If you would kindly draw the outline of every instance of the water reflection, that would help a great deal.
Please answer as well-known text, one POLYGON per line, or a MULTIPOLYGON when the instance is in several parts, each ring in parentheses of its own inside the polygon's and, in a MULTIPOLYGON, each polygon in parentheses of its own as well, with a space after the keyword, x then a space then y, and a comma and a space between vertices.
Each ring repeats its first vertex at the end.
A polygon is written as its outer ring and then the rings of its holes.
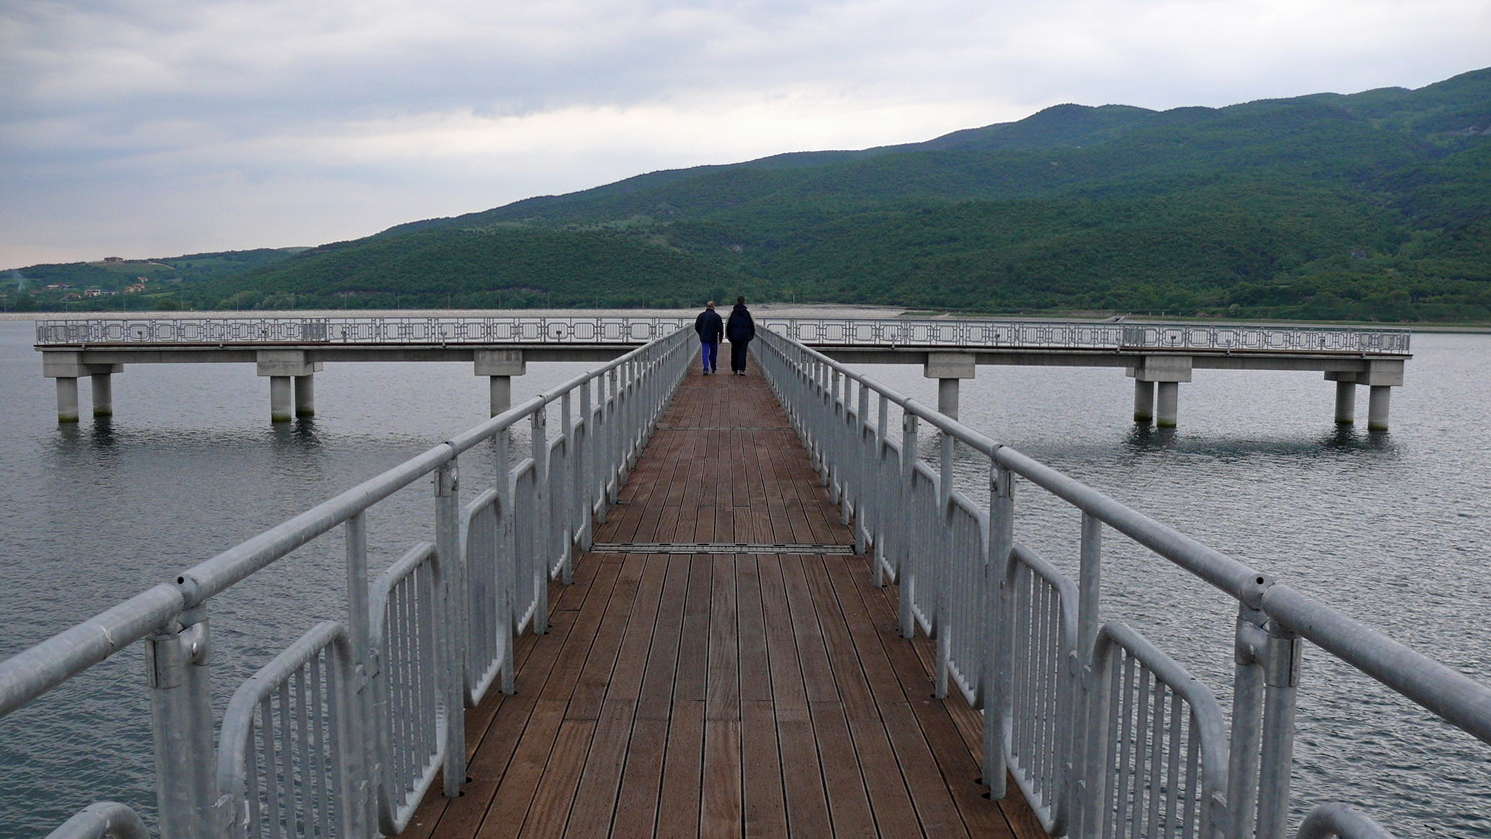
POLYGON ((1174 427, 1162 428, 1137 423, 1131 427, 1124 440, 1125 447, 1130 453, 1137 454, 1154 451, 1160 451, 1174 448, 1177 441, 1177 431, 1174 427))

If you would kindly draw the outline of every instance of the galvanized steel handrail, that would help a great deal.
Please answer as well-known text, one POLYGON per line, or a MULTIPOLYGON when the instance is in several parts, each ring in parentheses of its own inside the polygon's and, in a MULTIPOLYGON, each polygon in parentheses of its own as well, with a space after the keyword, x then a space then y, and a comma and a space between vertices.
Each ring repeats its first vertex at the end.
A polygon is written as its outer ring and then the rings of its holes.
MULTIPOLYGON (((936 636, 938 691, 954 674, 968 699, 985 710, 984 778, 997 798, 1004 794, 1005 769, 1014 769, 1048 828, 1060 830, 1063 811, 1072 811, 1071 836, 1102 838, 1094 801, 1105 766, 1093 714, 1114 713, 1093 690, 1102 638, 1124 636, 1126 650, 1150 649, 1150 642, 1111 623, 1099 611, 1103 533, 1118 534, 1234 598, 1238 609, 1230 733, 1225 743, 1211 694, 1154 650, 1145 662, 1190 703, 1197 720, 1194 743, 1207 785, 1204 806, 1213 811, 1197 835, 1246 839, 1284 839, 1290 804, 1293 726, 1302 641, 1308 640, 1483 742, 1491 743, 1491 688, 1402 645, 1382 633, 1098 492, 791 339, 762 329, 758 359, 834 496, 842 501, 861 548, 873 546, 876 581, 892 577, 900 588, 902 633, 909 636, 919 625, 936 636), (1068 766, 1021 760, 1016 732, 1031 722, 1008 717, 1019 710, 1008 694, 1014 688, 1043 691, 1032 706, 1049 715, 1065 689, 1059 681, 1013 682, 1014 645, 1027 642, 1012 635, 1011 565, 1028 562, 1029 552, 1014 542, 1016 478, 1067 503, 1081 514, 1080 571, 1076 584, 1078 639, 1074 656, 1048 649, 1031 667, 1062 666, 1062 658, 1081 664, 1083 701, 1067 704, 1059 725, 1088 732, 1088 742, 1075 744, 1068 766), (988 463, 988 501, 977 505, 953 485, 955 451, 988 463), (941 438, 936 468, 921 461, 918 449, 925 424, 941 438), (981 529, 976 546, 951 534, 973 522, 981 529), (979 589, 982 607, 970 613, 967 588, 979 589)), ((1034 627, 1068 626, 1072 586, 1068 584, 1047 615, 1030 618, 1034 627)), ((1117 816, 1125 824, 1142 824, 1153 812, 1117 816)), ((1153 776, 1140 782, 1163 786, 1167 779, 1153 776)))
POLYGON ((89 806, 72 817, 47 835, 46 839, 150 839, 149 833, 140 817, 128 806, 115 802, 99 802, 89 806))
MULTIPOLYGON (((591 515, 604 515, 687 367, 692 331, 680 329, 533 398, 135 597, 0 663, 0 717, 137 641, 147 640, 162 839, 239 835, 245 813, 246 732, 252 699, 238 699, 230 708, 220 749, 213 742, 207 608, 214 596, 339 527, 346 536, 347 621, 323 624, 295 643, 243 689, 260 697, 267 684, 316 679, 297 669, 328 648, 339 663, 330 683, 311 689, 325 704, 324 725, 348 726, 335 745, 345 752, 344 784, 316 806, 339 813, 338 835, 367 835, 373 824, 392 834, 413 811, 406 791, 423 788, 443 769, 446 795, 456 795, 465 773, 463 706, 479 701, 494 672, 505 672, 504 689, 511 690, 511 643, 482 647, 470 642, 467 610, 492 610, 498 626, 521 632, 524 614, 536 631, 543 631, 549 573, 568 580, 570 552, 588 546, 591 515), (434 478, 436 542, 417 546, 372 584, 368 583, 366 511, 426 476, 434 478), (411 713, 438 715, 438 726, 411 741, 394 738, 376 718, 391 711, 388 679, 409 643, 419 646, 416 677, 424 682, 411 713), (458 458, 472 448, 497 440, 498 485, 478 494, 472 510, 459 502, 458 458), (394 617, 384 614, 401 579, 430 570, 419 591, 394 617), (511 427, 526 420, 531 432, 532 454, 514 466, 508 457, 511 427), (472 540, 472 517, 484 508, 499 515, 500 538, 472 540), (498 567, 477 602, 466 573, 474 549, 481 568, 498 567), (543 582, 526 593, 513 591, 518 566, 537 568, 543 582), (520 522, 509 515, 527 504, 529 518, 520 522), (554 408, 561 416, 551 432, 546 416, 554 408), (520 475, 530 488, 515 500, 520 475), (468 645, 489 660, 470 659, 468 645), (403 775, 390 774, 396 764, 410 769, 403 775)), ((283 779, 302 777, 300 770, 286 769, 283 779)))
POLYGON ((1356 809, 1340 803, 1330 803, 1317 806, 1303 820, 1294 839, 1395 839, 1393 834, 1356 809))

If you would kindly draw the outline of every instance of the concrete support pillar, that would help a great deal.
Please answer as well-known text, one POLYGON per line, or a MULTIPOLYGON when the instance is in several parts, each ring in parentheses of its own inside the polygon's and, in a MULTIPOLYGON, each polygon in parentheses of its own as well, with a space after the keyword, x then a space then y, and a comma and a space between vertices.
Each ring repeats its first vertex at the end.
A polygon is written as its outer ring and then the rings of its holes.
POLYGON ((1148 418, 1141 415, 1152 412, 1157 428, 1174 428, 1177 424, 1179 383, 1192 381, 1193 360, 1190 356, 1165 354, 1140 357, 1128 374, 1135 379, 1135 422, 1146 422, 1148 418))
POLYGON ((1136 380, 1134 384, 1134 404, 1133 419, 1136 424, 1147 425, 1154 421, 1155 409, 1155 382, 1136 380))
POLYGON ((1175 428, 1177 424, 1178 402, 1178 382, 1172 381, 1162 381, 1157 383, 1157 395, 1156 426, 1160 428, 1175 428))
POLYGON ((294 376, 294 394, 295 416, 305 418, 313 417, 315 413, 314 396, 314 378, 313 374, 294 376))
POLYGON ((959 401, 959 378, 939 378, 938 383, 938 412, 954 419, 958 419, 959 401))
POLYGON ((261 350, 256 353, 257 375, 270 378, 271 422, 291 422, 303 405, 308 411, 302 416, 310 416, 314 410, 312 374, 322 369, 322 362, 309 360, 306 350, 261 350))
POLYGON ((511 408, 511 377, 526 374, 526 363, 522 350, 477 350, 474 357, 475 375, 489 377, 490 416, 495 416, 511 408))
POLYGON ((271 422, 288 422, 294 419, 293 408, 293 376, 270 376, 271 422))
POLYGON ((490 416, 496 416, 511 408, 511 376, 494 375, 489 377, 490 416))
POLYGON ((1325 372, 1325 379, 1337 382, 1336 413, 1336 423, 1341 424, 1353 423, 1354 417, 1354 385, 1365 385, 1369 386, 1368 429, 1374 431, 1382 431, 1388 428, 1391 388, 1404 384, 1404 363, 1402 359, 1368 360, 1351 369, 1325 372))
POLYGON ((1356 396, 1356 381, 1337 380, 1336 385, 1335 414, 1335 422, 1339 425, 1350 425, 1354 424, 1356 396))
POLYGON ((122 371, 123 363, 93 363, 86 351, 44 351, 42 356, 43 376, 56 380, 59 423, 71 423, 79 421, 78 379, 85 376, 91 379, 94 416, 104 417, 112 416, 112 402, 111 375, 122 371))
POLYGON ((1388 431, 1391 387, 1387 385, 1372 385, 1369 390, 1368 430, 1373 431, 1388 431))
POLYGON ((90 376, 92 399, 92 412, 95 417, 113 417, 112 400, 111 373, 96 373, 90 376))
POLYGON ((75 423, 79 421, 79 410, 78 383, 76 377, 65 377, 59 376, 55 378, 56 384, 58 423, 75 423))
POLYGON ((924 367, 924 377, 938 379, 938 411, 954 419, 958 419, 960 388, 959 379, 974 379, 976 358, 972 353, 953 353, 929 352, 924 367))

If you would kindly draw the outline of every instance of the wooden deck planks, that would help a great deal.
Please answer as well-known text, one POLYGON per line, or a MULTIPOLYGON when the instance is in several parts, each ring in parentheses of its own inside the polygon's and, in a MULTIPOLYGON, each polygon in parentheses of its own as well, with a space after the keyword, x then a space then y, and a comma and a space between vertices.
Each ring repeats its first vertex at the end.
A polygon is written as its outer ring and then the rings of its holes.
MULTIPOLYGON (((865 557, 790 552, 754 554, 584 554, 577 559, 573 585, 554 587, 549 635, 520 638, 516 696, 494 695, 468 714, 471 779, 460 799, 429 795, 404 836, 458 839, 519 836, 632 837, 1041 837, 1035 818, 1021 800, 990 803, 977 783, 977 714, 958 698, 934 700, 924 640, 899 639, 894 587, 876 588, 865 557)), ((695 368, 681 388, 594 539, 603 543, 853 544, 853 537, 771 393, 759 377, 700 377, 695 368)))

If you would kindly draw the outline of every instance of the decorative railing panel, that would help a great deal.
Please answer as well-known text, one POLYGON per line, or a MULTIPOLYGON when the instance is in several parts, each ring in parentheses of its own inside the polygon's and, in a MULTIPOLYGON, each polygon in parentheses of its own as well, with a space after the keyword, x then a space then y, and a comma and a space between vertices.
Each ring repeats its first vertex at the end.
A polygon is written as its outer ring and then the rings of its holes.
MULTIPOLYGON (((670 317, 572 314, 559 316, 212 317, 38 320, 36 343, 40 346, 110 345, 244 345, 291 344, 361 345, 643 344, 693 324, 693 317, 670 317)), ((1408 355, 1410 344, 1409 330, 1344 327, 1225 324, 1174 324, 1078 321, 1018 321, 895 318, 781 318, 768 315, 756 318, 759 326, 808 345, 848 347, 1083 350, 1102 351, 1274 352, 1385 355, 1408 355)))

